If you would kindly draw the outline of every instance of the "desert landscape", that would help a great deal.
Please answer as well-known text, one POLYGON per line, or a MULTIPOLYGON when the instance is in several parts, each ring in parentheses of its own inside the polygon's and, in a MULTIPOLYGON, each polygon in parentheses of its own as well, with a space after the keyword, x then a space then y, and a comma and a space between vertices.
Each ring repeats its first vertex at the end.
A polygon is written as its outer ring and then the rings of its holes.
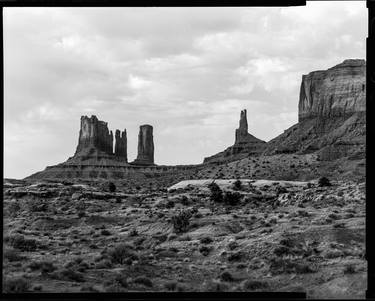
POLYGON ((108 124, 94 116, 82 116, 76 153, 63 163, 49 167, 22 180, 4 178, 3 186, 4 226, 3 291, 7 293, 22 292, 107 292, 172 291, 183 292, 222 291, 235 292, 239 291, 306 292, 309 298, 365 298, 367 274, 365 255, 365 142, 366 133, 365 106, 365 60, 349 59, 327 70, 314 71, 302 77, 298 106, 299 122, 271 141, 262 141, 249 133, 246 110, 241 111, 234 144, 218 154, 205 158, 202 164, 169 166, 156 164, 154 158, 153 126, 141 124, 138 139, 138 157, 132 162, 128 162, 126 130, 113 133, 108 128, 108 124))

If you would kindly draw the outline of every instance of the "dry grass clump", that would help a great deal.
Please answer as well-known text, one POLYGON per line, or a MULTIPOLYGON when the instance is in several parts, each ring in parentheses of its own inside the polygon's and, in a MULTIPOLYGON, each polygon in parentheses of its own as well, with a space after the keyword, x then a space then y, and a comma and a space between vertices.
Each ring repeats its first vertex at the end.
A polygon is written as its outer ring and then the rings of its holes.
POLYGON ((30 288, 30 284, 28 280, 23 277, 15 277, 13 278, 6 278, 3 283, 3 292, 6 293, 20 293, 27 292, 30 288))
POLYGON ((131 264, 133 260, 138 260, 139 258, 138 254, 134 251, 134 246, 128 243, 123 243, 116 246, 108 251, 108 254, 112 263, 117 264, 122 264, 126 263, 127 264, 131 264))

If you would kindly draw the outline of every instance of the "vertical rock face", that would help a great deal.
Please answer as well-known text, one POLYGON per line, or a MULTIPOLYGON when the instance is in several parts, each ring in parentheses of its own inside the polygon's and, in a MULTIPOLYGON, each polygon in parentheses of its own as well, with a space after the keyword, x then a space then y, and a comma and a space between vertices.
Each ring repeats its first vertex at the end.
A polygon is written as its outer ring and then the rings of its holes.
POLYGON ((365 116, 366 106, 365 87, 366 61, 359 59, 349 59, 327 70, 311 72, 307 75, 302 76, 298 111, 299 122, 277 137, 269 141, 265 154, 290 153, 317 153, 320 159, 330 161, 343 157, 364 158, 365 154, 366 120, 365 116))
POLYGON ((76 151, 76 155, 81 152, 88 149, 94 148, 98 150, 102 151, 110 155, 113 154, 113 133, 108 128, 107 123, 99 120, 94 115, 90 117, 85 116, 81 116, 81 122, 79 136, 79 140, 78 145, 76 151))
POLYGON ((313 118, 320 117, 324 118, 335 117, 345 117, 357 112, 365 111, 365 81, 366 65, 365 60, 355 59, 350 59, 327 70, 321 71, 315 71, 303 76, 300 90, 299 109, 299 121, 309 118, 313 118))
POLYGON ((153 165, 154 163, 154 153, 153 132, 153 127, 150 125, 142 125, 139 132, 138 139, 138 154, 136 159, 132 162, 133 164, 144 165, 153 165))
POLYGON ((247 111, 246 109, 241 111, 240 116, 239 127, 235 132, 235 144, 241 143, 242 142, 246 142, 246 140, 248 136, 248 130, 247 115, 247 111))
POLYGON ((125 159, 126 163, 127 161, 127 134, 125 129, 121 134, 120 130, 116 130, 115 135, 115 155, 118 157, 125 159))

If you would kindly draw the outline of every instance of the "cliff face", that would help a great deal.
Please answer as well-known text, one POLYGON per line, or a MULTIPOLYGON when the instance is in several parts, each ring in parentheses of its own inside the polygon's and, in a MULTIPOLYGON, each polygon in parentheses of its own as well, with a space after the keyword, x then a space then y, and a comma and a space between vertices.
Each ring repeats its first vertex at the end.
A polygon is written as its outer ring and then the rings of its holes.
POLYGON ((127 134, 125 129, 121 134, 120 130, 116 130, 115 135, 115 156, 122 158, 127 162, 127 134))
POLYGON ((99 120, 94 115, 90 117, 84 116, 81 117, 81 123, 80 128, 78 145, 76 149, 75 155, 80 153, 87 149, 93 148, 103 152, 112 156, 113 152, 113 133, 108 128, 107 123, 99 120))
POLYGON ((265 142, 248 133, 247 112, 246 110, 242 110, 240 114, 239 128, 235 132, 235 141, 234 145, 219 153, 204 159, 204 163, 208 163, 229 161, 236 160, 246 156, 257 155, 261 153, 264 149, 266 144, 265 142))
POLYGON ((345 60, 344 62, 324 71, 315 71, 303 76, 300 90, 299 107, 299 114, 298 112, 299 121, 309 118, 323 117, 339 117, 348 116, 356 112, 362 112, 366 110, 365 105, 365 77, 366 65, 364 60, 345 60))
POLYGON ((141 125, 140 128, 138 138, 138 153, 137 157, 132 163, 132 164, 139 165, 153 165, 154 163, 154 152, 153 131, 153 127, 150 125, 141 125))
POLYGON ((363 158, 365 154, 365 138, 366 132, 365 107, 365 81, 366 65, 364 60, 345 60, 344 62, 324 71, 316 71, 302 77, 299 104, 299 122, 277 137, 267 143, 267 148, 264 154, 291 153, 307 153, 318 152, 321 160, 334 160, 341 157, 350 156, 354 158, 363 158))

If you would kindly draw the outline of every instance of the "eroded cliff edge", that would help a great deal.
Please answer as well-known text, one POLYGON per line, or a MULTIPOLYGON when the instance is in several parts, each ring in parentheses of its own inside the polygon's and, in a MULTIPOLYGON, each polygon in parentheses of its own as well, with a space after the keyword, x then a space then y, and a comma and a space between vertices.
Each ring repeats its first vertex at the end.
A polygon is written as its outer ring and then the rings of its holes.
POLYGON ((333 160, 343 157, 364 158, 365 152, 366 121, 365 116, 366 107, 365 86, 366 65, 365 60, 351 59, 326 70, 322 71, 315 71, 302 76, 298 109, 298 123, 286 130, 282 134, 268 142, 264 155, 284 153, 307 153, 318 152, 320 160, 333 160))

